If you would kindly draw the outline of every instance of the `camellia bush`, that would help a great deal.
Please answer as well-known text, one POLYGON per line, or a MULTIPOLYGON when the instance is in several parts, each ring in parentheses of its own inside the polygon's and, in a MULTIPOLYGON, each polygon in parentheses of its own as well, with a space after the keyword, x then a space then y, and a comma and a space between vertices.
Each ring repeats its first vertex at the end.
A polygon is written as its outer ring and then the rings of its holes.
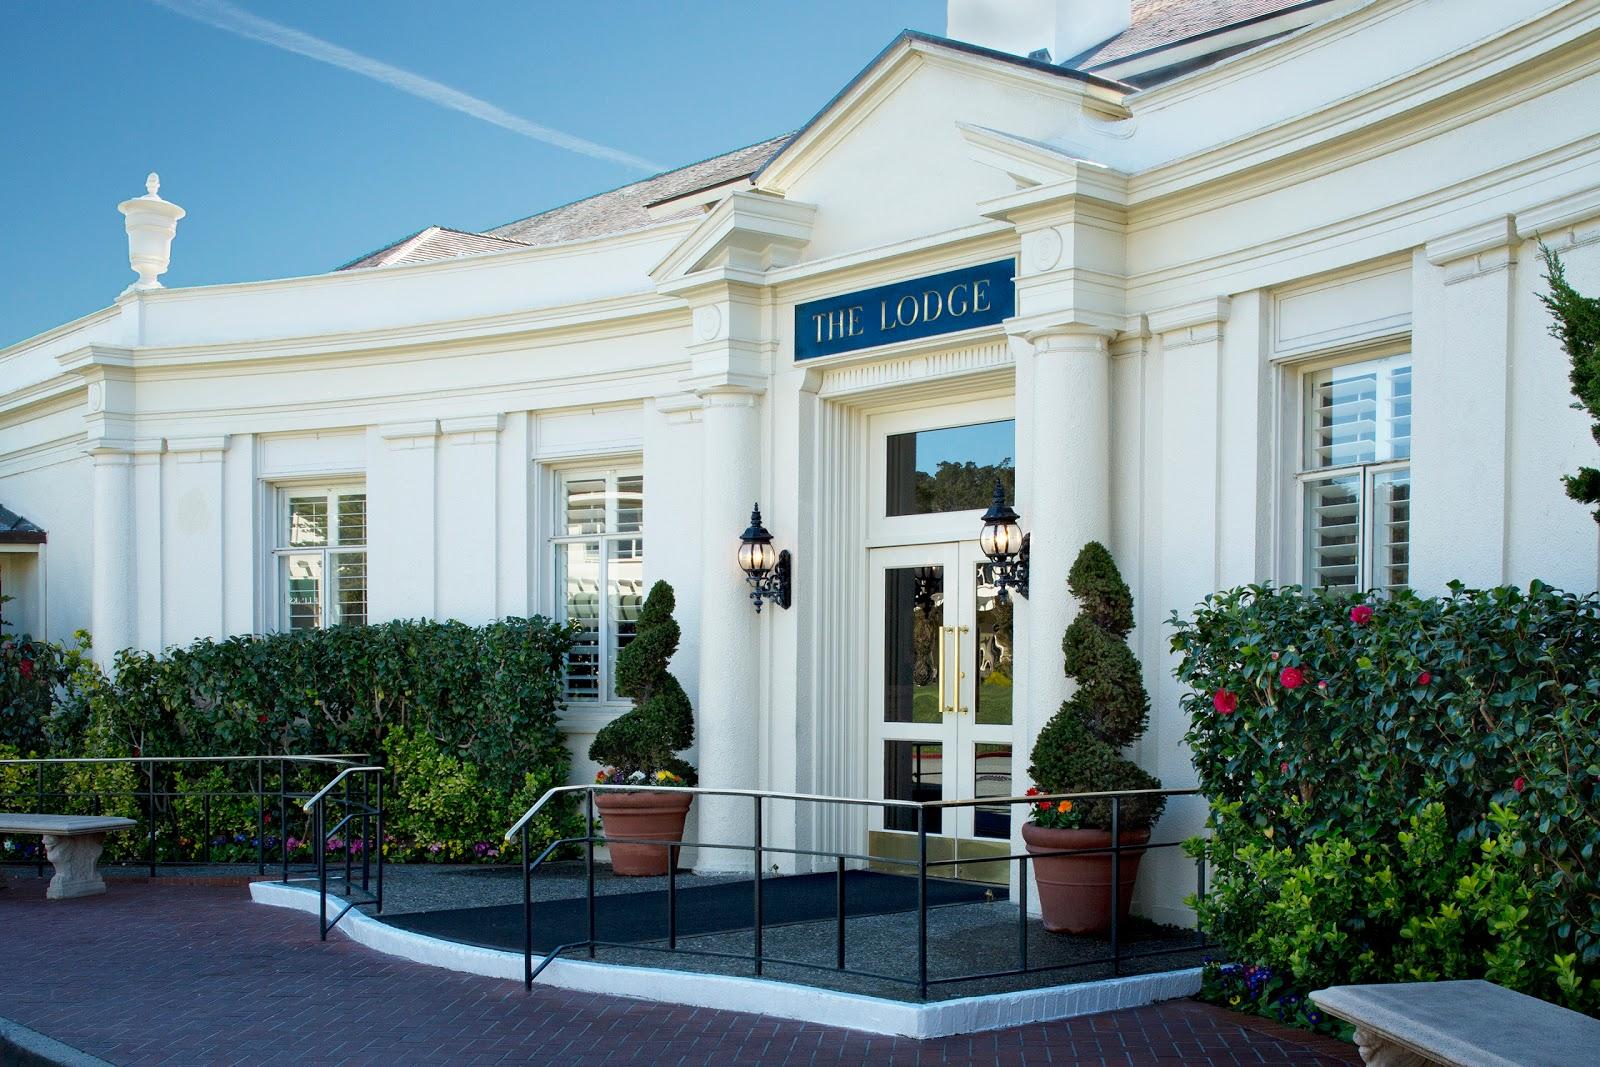
POLYGON ((1446 597, 1427 599, 1404 593, 1387 600, 1254 585, 1212 595, 1189 618, 1173 617, 1178 678, 1188 686, 1189 742, 1202 789, 1212 802, 1212 836, 1189 844, 1210 863, 1211 884, 1195 902, 1201 923, 1234 962, 1210 968, 1207 989, 1224 1001, 1304 1023, 1320 1022, 1303 994, 1328 984, 1482 978, 1596 1015, 1600 1006, 1600 596, 1566 594, 1536 582, 1527 589, 1452 590, 1446 597))
MULTIPOLYGON (((363 753, 389 767, 385 835, 389 859, 464 861, 499 859, 504 830, 549 787, 565 783, 571 762, 558 725, 563 663, 572 642, 572 628, 540 618, 510 618, 477 628, 456 622, 404 621, 198 642, 157 655, 124 649, 109 674, 100 672, 83 652, 32 641, 0 649, 0 694, 6 715, 0 722, 0 753, 10 756, 159 756, 363 753), (24 648, 32 665, 18 667, 24 648)), ((262 836, 270 855, 286 846, 293 857, 311 854, 303 817, 291 810, 290 826, 277 826, 276 803, 258 814, 253 764, 221 764, 158 767, 157 853, 161 859, 255 859, 262 836)), ((149 788, 144 772, 127 765, 74 765, 46 770, 50 807, 87 803, 90 792, 136 793, 149 788)), ((530 840, 541 844, 573 832, 574 808, 556 804, 531 826, 530 840)), ((0 803, 30 804, 39 786, 0 776, 0 803)), ((289 787, 304 793, 328 780, 327 768, 291 769, 289 787)), ((144 855, 142 834, 129 834, 116 847, 144 855)), ((136 797, 101 801, 104 810, 138 809, 136 797)), ((275 792, 278 764, 265 768, 263 787, 275 792)))

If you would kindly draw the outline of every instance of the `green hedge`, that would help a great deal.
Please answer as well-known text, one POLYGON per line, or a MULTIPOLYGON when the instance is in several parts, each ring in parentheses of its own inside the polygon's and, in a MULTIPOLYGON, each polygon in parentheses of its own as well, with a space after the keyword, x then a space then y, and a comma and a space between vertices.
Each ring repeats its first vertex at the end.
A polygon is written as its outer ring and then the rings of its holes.
MULTIPOLYGON (((81 652, 20 639, 0 654, 0 743, 13 754, 143 756, 366 753, 390 767, 386 807, 390 859, 497 859, 502 833, 543 790, 567 781, 570 759, 558 726, 563 661, 574 637, 570 628, 541 618, 512 618, 477 628, 454 622, 407 621, 198 642, 157 655, 133 650, 118 652, 111 674, 101 674, 81 652), (35 665, 20 671, 6 659, 26 645, 35 665)), ((256 855, 257 804, 249 797, 216 797, 209 804, 212 836, 207 840, 200 819, 204 792, 242 792, 254 789, 254 772, 241 763, 165 773, 157 788, 185 794, 158 812, 157 841, 165 858, 243 858, 256 855)), ((541 843, 571 832, 572 809, 567 805, 532 828, 541 843)), ((269 827, 269 846, 293 838, 292 849, 305 850, 303 826, 269 827)), ((81 792, 64 774, 51 770, 50 791, 81 792)), ((299 789, 328 778, 319 768, 298 775, 299 789)), ((19 784, 0 781, 0 794, 19 784)))
POLYGON ((1600 597, 1569 595, 1535 582, 1527 591, 1503 587, 1425 600, 1406 593, 1387 601, 1255 586, 1212 595, 1188 620, 1174 616, 1177 677, 1188 686, 1189 742, 1202 789, 1213 803, 1211 840, 1191 845, 1210 860, 1213 884, 1197 906, 1202 924, 1255 980, 1247 983, 1238 969, 1211 987, 1283 1015, 1285 998, 1331 983, 1482 977, 1593 1013, 1600 1005, 1600 647, 1600 597))

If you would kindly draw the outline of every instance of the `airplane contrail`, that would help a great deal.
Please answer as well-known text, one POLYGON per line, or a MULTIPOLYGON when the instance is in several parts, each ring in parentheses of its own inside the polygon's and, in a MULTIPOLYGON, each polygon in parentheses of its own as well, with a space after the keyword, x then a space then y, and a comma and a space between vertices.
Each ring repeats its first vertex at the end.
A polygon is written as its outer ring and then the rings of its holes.
POLYGON ((640 157, 522 118, 484 100, 425 77, 347 49, 320 38, 251 13, 225 0, 152 0, 156 4, 185 18, 367 77, 424 100, 486 121, 508 130, 586 156, 654 174, 666 168, 640 157))

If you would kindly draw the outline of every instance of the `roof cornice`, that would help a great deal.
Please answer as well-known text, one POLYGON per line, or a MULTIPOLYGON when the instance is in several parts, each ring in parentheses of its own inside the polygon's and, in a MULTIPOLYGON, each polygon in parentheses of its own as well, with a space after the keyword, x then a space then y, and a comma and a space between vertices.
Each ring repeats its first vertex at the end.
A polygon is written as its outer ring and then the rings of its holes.
MULTIPOLYGON (((1542 92, 1600 68, 1600 6, 1567 3, 1445 58, 1311 111, 1242 136, 1139 171, 1130 178, 1130 207, 1138 208, 1204 188, 1295 158, 1297 179, 1305 178, 1307 153, 1329 150, 1353 137, 1372 137, 1378 128, 1453 103, 1462 114, 1509 107, 1518 101, 1517 93, 1542 92), (1531 68, 1561 47, 1582 41, 1582 51, 1563 61, 1569 75, 1561 79, 1531 68)), ((1350 13, 1289 40, 1282 47, 1301 47, 1309 37, 1348 30, 1351 22, 1393 13, 1385 4, 1350 13)), ((1437 135, 1441 116, 1429 116, 1415 136, 1437 135)), ((1345 167, 1356 160, 1341 148, 1332 164, 1345 167)), ((1251 56, 1265 57, 1279 48, 1270 44, 1251 56)), ((1258 195, 1263 189, 1253 181, 1243 195, 1258 195)), ((1386 136, 1380 150, 1389 151, 1399 142, 1386 136)))
POLYGON ((729 194, 649 273, 661 291, 669 291, 674 281, 717 267, 725 267, 742 274, 762 272, 771 267, 792 264, 809 240, 817 206, 754 190, 735 190, 729 194))

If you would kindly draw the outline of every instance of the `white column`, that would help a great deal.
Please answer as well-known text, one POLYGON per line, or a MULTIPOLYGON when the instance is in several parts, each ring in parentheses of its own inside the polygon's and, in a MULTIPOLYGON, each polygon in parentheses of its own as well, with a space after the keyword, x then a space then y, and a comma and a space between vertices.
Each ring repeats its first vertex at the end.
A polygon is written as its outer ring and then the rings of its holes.
POLYGON ((1020 500, 1024 527, 1030 534, 1030 591, 1027 603, 1027 696, 1022 749, 1017 755, 1018 782, 1024 776, 1032 744, 1039 730, 1070 693, 1070 684, 1064 673, 1061 640, 1077 609, 1066 589, 1067 572, 1085 543, 1095 540, 1110 544, 1110 382, 1109 331, 1080 326, 1029 334, 1033 350, 1033 389, 1028 413, 1031 461, 1025 475, 1026 497, 1020 500))
MULTIPOLYGON (((739 535, 748 523, 751 506, 759 501, 761 456, 759 396, 747 390, 729 388, 703 392, 703 506, 697 740, 698 766, 701 785, 712 788, 754 788, 758 786, 761 633, 743 574, 735 562, 739 535)), ((750 844, 754 803, 743 798, 700 798, 697 841, 750 844)), ((751 869, 749 853, 699 849, 695 867, 703 871, 751 869)))
POLYGON ((133 455, 126 448, 107 445, 90 449, 93 467, 91 630, 95 660, 109 666, 117 651, 134 645, 134 600, 135 546, 133 516, 133 455))

